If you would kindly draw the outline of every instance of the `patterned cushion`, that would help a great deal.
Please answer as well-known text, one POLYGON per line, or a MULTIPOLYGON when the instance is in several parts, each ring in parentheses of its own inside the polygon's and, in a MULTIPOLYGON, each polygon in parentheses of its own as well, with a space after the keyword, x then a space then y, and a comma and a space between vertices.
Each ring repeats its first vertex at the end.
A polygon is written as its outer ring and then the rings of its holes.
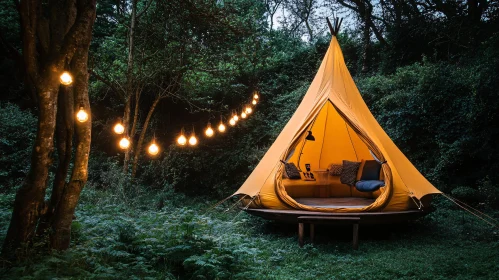
POLYGON ((285 171, 289 179, 301 179, 300 173, 298 169, 297 168, 294 163, 286 163, 285 166, 285 171))
POLYGON ((332 176, 340 176, 342 172, 343 165, 339 164, 332 164, 328 167, 329 173, 332 176))
POLYGON ((355 162, 344 160, 343 159, 343 164, 342 171, 340 177, 340 181, 341 183, 346 184, 352 186, 355 184, 356 179, 358 170, 361 164, 361 162, 355 162))
POLYGON ((282 179, 289 179, 289 178, 285 169, 284 170, 282 173, 282 179))

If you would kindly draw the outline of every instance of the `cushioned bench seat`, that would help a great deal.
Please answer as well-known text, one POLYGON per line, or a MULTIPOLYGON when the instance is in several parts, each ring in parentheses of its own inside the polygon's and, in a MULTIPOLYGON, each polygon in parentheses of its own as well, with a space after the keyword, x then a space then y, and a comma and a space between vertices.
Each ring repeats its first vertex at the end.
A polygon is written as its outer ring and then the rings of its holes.
MULTIPOLYGON (((295 180, 289 179, 283 179, 283 183, 288 194, 292 197, 315 197, 317 192, 317 187, 319 187, 316 181, 295 180)), ((329 188, 328 192, 330 197, 349 197, 352 195, 351 191, 351 187, 340 182, 339 177, 333 176, 329 177, 327 187, 329 188)))
MULTIPOLYGON (((318 197, 317 193, 317 188, 321 187, 317 183, 317 181, 307 181, 300 179, 282 179, 285 188, 288 195, 295 198, 312 197, 318 197)), ((376 195, 371 192, 361 192, 357 191, 355 187, 352 187, 341 183, 338 176, 329 176, 328 179, 327 189, 328 197, 354 197, 371 198, 375 198, 380 194, 376 195)))

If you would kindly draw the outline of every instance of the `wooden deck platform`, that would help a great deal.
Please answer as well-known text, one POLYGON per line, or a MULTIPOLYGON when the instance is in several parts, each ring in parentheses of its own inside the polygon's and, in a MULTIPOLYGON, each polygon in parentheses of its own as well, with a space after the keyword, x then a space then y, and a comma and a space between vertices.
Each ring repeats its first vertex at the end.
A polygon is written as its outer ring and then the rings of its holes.
POLYGON ((264 209, 252 209, 250 208, 245 210, 247 213, 264 218, 264 219, 273 220, 284 222, 295 223, 299 222, 298 217, 310 216, 319 217, 341 217, 345 218, 350 217, 360 217, 359 224, 386 224, 403 222, 409 220, 414 220, 424 216, 431 212, 434 209, 428 208, 420 210, 417 209, 411 210, 392 212, 370 212, 348 213, 330 213, 310 211, 300 210, 286 210, 264 209))
POLYGON ((341 198, 294 198, 298 203, 319 208, 360 208, 365 207, 373 203, 374 203, 375 199, 368 198, 350 197, 343 197, 341 198))

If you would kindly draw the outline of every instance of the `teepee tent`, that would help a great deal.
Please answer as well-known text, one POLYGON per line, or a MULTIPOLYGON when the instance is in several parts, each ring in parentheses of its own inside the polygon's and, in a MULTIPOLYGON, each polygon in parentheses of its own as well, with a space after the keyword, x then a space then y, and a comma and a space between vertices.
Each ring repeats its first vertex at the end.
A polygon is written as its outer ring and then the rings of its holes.
POLYGON ((270 148, 244 183, 234 194, 252 198, 246 202, 248 207, 270 209, 318 211, 323 212, 372 212, 401 211, 428 206, 426 200, 429 194, 440 193, 413 165, 397 147, 375 119, 362 98, 345 64, 343 55, 334 31, 329 47, 314 79, 298 108, 270 148), (354 161, 363 163, 369 160, 377 160, 381 165, 380 180, 384 181, 384 186, 374 192, 366 193, 357 191, 354 187, 342 185, 338 178, 328 177, 330 197, 368 197, 372 200, 368 205, 349 207, 340 206, 334 207, 320 207, 299 202, 301 197, 314 197, 314 182, 299 180, 282 179, 286 163, 293 163, 301 170, 305 170, 305 164, 309 164, 312 170, 326 170, 331 163, 341 164, 343 160, 354 161), (310 141, 309 134, 313 135, 314 141, 310 141))

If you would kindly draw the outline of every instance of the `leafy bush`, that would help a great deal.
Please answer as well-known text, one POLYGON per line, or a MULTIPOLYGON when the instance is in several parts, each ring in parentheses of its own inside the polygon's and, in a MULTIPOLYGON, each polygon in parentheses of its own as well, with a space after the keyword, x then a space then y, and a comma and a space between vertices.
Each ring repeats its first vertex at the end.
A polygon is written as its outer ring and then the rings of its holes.
MULTIPOLYGON (((41 279, 63 278, 68 279, 95 278, 114 279, 302 279, 360 278, 369 279, 420 278, 444 279, 449 276, 473 278, 493 278, 497 269, 499 241, 499 233, 486 224, 442 199, 437 199, 438 210, 422 220, 404 225, 361 228, 360 251, 351 251, 351 228, 339 228, 317 227, 316 245, 308 244, 302 248, 298 247, 295 225, 286 225, 268 222, 243 214, 236 217, 238 212, 219 213, 222 207, 210 212, 205 211, 214 201, 193 202, 190 198, 172 194, 166 197, 163 208, 158 212, 151 202, 156 200, 158 194, 151 192, 147 197, 133 198, 131 203, 113 202, 107 198, 114 194, 109 190, 85 188, 72 227, 72 247, 65 253, 34 254, 28 260, 0 268, 0 274, 6 278, 41 279), (458 276, 455 272, 456 268, 461 272, 458 276)), ((1 220, 0 228, 4 228, 8 221, 1 220)), ((497 217, 497 213, 491 212, 491 216, 497 217)))
MULTIPOLYGON (((400 68, 392 75, 380 75, 359 79, 358 84, 364 98, 381 125, 399 147, 425 176, 444 192, 450 193, 459 186, 471 187, 476 191, 485 177, 491 185, 497 186, 499 182, 499 175, 496 171, 499 167, 499 150, 495 144, 499 138, 499 98, 497 91, 499 80, 490 78, 499 76, 499 63, 497 52, 486 47, 482 54, 489 59, 487 63, 472 61, 459 66, 443 63, 420 63, 400 68)), ((463 189, 455 191, 460 193, 463 189)))
POLYGON ((32 146, 36 131, 36 118, 29 112, 23 111, 16 105, 9 103, 0 103, 0 188, 0 192, 4 192, 13 190, 19 187, 29 170, 32 146))

